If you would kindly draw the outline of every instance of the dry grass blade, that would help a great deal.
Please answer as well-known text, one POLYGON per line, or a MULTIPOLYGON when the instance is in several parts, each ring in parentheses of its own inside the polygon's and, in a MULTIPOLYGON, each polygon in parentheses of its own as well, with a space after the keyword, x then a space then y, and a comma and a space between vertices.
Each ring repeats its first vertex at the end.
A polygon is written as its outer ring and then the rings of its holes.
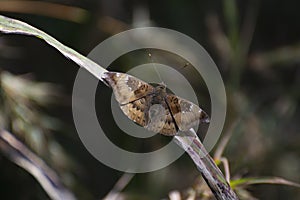
POLYGON ((0 31, 6 33, 22 34, 34 36, 44 40, 46 42, 55 48, 59 51, 65 56, 73 61, 80 66, 84 68, 94 75, 97 79, 102 80, 101 77, 104 72, 107 70, 103 68, 93 61, 70 48, 64 45, 51 36, 40 30, 28 24, 15 19, 10 18, 3 16, 0 15, 0 31))
POLYGON ((252 178, 244 178, 236 180, 231 182, 232 187, 243 186, 257 184, 275 184, 286 185, 290 186, 299 187, 300 189, 300 184, 295 182, 289 181, 283 178, 277 177, 254 177, 252 178))
POLYGON ((24 169, 36 178, 36 179, 41 185, 49 196, 53 199, 58 200, 64 199, 65 200, 72 200, 76 199, 74 195, 68 190, 64 187, 59 178, 54 171, 50 168, 36 155, 10 133, 4 130, 0 130, 0 150, 6 155, 8 159, 24 169))

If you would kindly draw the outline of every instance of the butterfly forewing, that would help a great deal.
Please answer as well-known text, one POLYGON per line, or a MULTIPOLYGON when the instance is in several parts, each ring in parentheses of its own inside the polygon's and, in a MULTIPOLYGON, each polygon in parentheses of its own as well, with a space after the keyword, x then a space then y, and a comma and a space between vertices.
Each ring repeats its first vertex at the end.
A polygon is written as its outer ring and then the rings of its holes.
POLYGON ((175 119, 176 124, 181 131, 187 131, 191 128, 198 124, 199 122, 203 123, 207 123, 209 122, 209 118, 207 114, 199 107, 195 104, 189 101, 174 95, 168 94, 166 99, 174 119, 175 119))
POLYGON ((116 99, 121 105, 124 104, 128 103, 146 96, 148 94, 154 91, 154 87, 149 84, 141 80, 127 74, 120 73, 116 72, 105 72, 103 76, 102 77, 112 88, 116 99))

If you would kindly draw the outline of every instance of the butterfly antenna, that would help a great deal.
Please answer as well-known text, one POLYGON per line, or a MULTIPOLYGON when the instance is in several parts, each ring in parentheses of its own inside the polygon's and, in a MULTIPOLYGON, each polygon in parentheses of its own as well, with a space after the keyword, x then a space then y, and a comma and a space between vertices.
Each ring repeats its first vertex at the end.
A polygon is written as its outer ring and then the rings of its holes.
POLYGON ((154 69, 157 74, 159 78, 159 79, 164 86, 165 84, 162 80, 161 76, 157 69, 157 67, 154 63, 154 61, 152 57, 152 54, 150 53, 147 55, 149 56, 154 69))

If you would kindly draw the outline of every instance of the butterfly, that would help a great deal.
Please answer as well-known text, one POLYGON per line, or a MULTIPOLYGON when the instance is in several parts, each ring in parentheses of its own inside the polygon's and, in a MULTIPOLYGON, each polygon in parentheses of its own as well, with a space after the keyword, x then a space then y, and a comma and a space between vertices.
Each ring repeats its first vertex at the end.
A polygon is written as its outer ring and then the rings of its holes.
POLYGON ((115 98, 119 104, 121 109, 126 116, 137 124, 151 131, 165 135, 170 136, 176 135, 177 131, 187 131, 199 123, 209 123, 209 117, 200 107, 189 101, 175 95, 168 93, 164 84, 158 84, 157 86, 153 86, 133 76, 127 74, 116 72, 105 72, 101 78, 113 89, 113 91, 115 98))

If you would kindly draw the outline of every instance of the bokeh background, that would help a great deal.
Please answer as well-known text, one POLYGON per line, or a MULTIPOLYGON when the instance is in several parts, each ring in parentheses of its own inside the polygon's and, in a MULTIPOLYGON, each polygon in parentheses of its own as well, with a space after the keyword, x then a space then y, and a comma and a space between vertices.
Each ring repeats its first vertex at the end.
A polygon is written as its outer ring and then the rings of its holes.
MULTIPOLYGON (((225 83, 228 101, 228 112, 223 137, 230 138, 223 155, 229 160, 231 179, 246 177, 280 177, 300 183, 300 109, 299 105, 300 93, 300 35, 299 12, 300 2, 295 0, 282 1, 278 0, 226 0, 156 1, 98 0, 28 1, 0 0, 0 14, 19 19, 47 32, 66 45, 86 55, 99 43, 110 36, 130 28, 148 26, 156 26, 168 28, 184 33, 199 42, 211 56, 217 65, 225 83)), ((71 102, 72 88, 78 66, 41 40, 32 37, 19 35, 7 35, 0 33, 0 126, 13 134, 42 159, 57 173, 60 180, 78 199, 102 199, 110 192, 123 173, 106 167, 91 156, 84 147, 77 134, 72 119, 71 102)), ((126 199, 159 199, 168 198, 169 193, 174 190, 182 192, 199 184, 199 173, 188 156, 184 155, 172 165, 159 171, 136 175, 129 181, 125 176, 125 187, 120 195, 126 199)), ((0 157, 0 199, 49 199, 48 195, 30 173, 15 164, 5 152, 5 148, 1 148, 0 157)), ((151 61, 147 54, 152 53, 152 61, 168 64, 179 67, 186 64, 184 60, 168 53, 154 50, 143 50, 122 56, 110 68, 125 72, 136 65, 151 61)), ((300 188, 275 184, 257 184, 247 188, 248 193, 243 199, 300 199, 300 188)), ((151 149, 157 149, 170 139, 158 135, 146 142, 112 134, 111 139, 117 144, 134 151, 145 151, 151 149)), ((209 112, 210 104, 206 86, 202 83, 197 86, 204 93, 198 94, 205 109, 209 112)), ((110 115, 101 109, 101 105, 97 105, 101 114, 110 115)), ((114 123, 106 117, 103 123, 114 123)), ((108 90, 99 84, 99 91, 108 90)), ((188 71, 191 65, 183 68, 188 71)), ((113 133, 119 131, 111 128, 113 133)))

